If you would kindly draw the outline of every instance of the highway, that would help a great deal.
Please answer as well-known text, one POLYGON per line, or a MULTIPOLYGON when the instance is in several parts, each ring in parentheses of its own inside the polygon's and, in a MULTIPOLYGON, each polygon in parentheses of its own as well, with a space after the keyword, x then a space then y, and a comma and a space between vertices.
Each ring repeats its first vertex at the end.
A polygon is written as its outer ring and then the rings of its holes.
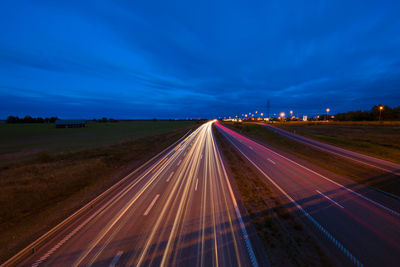
POLYGON ((272 130, 286 137, 290 138, 294 140, 313 147, 326 152, 341 156, 354 161, 389 172, 400 175, 400 164, 377 158, 345 149, 311 139, 279 128, 274 126, 258 123, 262 126, 272 130))
MULTIPOLYGON (((92 207, 64 226, 28 255, 15 264, 19 266, 226 266, 259 266, 257 257, 235 197, 212 132, 212 120, 202 125, 189 136, 165 152, 139 172, 131 174, 117 188, 112 190, 92 207)), ((261 265, 268 264, 264 261, 261 265)))
POLYGON ((239 152, 264 178, 267 183, 278 191, 286 200, 285 206, 292 210, 325 245, 341 265, 372 266, 397 266, 400 261, 400 202, 396 199, 390 197, 345 178, 339 180, 322 174, 317 171, 297 162, 295 158, 288 158, 277 151, 244 136, 216 122, 217 128, 239 152))

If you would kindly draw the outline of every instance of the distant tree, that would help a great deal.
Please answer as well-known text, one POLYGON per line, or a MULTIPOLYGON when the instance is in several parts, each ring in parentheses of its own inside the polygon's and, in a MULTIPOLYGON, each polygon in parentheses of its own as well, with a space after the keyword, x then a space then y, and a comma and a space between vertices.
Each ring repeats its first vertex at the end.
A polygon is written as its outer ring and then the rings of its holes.
POLYGON ((26 115, 24 118, 20 118, 17 116, 13 116, 9 115, 6 121, 6 123, 51 123, 49 122, 53 123, 58 119, 57 117, 53 117, 49 118, 47 117, 43 119, 42 117, 31 117, 30 115, 26 115))
POLYGON ((51 123, 53 123, 60 118, 57 117, 50 117, 49 122, 51 123))
POLYGON ((340 113, 336 114, 334 119, 338 121, 371 121, 375 120, 375 121, 379 120, 379 114, 380 112, 379 107, 382 106, 383 108, 381 112, 381 120, 400 120, 400 106, 393 108, 383 105, 376 105, 373 107, 368 111, 364 111, 360 110, 356 111, 351 111, 344 113, 340 113))
POLYGON ((6 119, 6 123, 17 123, 19 119, 18 116, 8 116, 7 121, 6 119))
POLYGON ((393 110, 394 115, 395 119, 396 120, 400 120, 400 106, 396 107, 394 107, 393 110))
POLYGON ((34 122, 34 120, 30 115, 26 115, 23 120, 24 123, 30 123, 34 122))
POLYGON ((107 122, 108 121, 106 117, 103 117, 102 120, 102 122, 107 122))

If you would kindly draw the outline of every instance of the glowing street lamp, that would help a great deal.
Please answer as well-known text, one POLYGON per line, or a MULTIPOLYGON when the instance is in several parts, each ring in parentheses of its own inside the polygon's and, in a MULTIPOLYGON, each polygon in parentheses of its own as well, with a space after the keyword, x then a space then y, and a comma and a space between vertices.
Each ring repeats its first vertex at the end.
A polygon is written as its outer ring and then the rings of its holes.
POLYGON ((383 109, 383 107, 381 104, 379 107, 379 121, 381 121, 381 113, 383 109))
POLYGON ((290 111, 290 115, 292 116, 293 115, 293 111, 291 109, 290 111))
POLYGON ((285 113, 283 112, 282 113, 281 111, 280 116, 282 120, 285 116, 285 113))
POLYGON ((326 109, 327 115, 327 122, 328 120, 328 113, 330 112, 330 108, 328 108, 326 109))
POLYGON ((263 116, 265 114, 262 113, 259 115, 263 116))

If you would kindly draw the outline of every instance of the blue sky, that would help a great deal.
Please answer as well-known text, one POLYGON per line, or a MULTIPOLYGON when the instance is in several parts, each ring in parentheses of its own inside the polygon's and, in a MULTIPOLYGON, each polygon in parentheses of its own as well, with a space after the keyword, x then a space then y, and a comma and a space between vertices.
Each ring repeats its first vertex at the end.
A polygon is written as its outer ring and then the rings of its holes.
POLYGON ((228 116, 258 110, 265 111, 266 101, 270 99, 272 113, 293 109, 296 114, 317 114, 330 107, 333 113, 358 109, 368 109, 379 103, 395 106, 400 105, 400 1, 394 1, 191 1, 46 1, 36 0, 29 1, 7 0, 0 3, 0 119, 9 115, 58 116, 64 118, 91 118, 104 116, 118 118, 175 118, 228 116))

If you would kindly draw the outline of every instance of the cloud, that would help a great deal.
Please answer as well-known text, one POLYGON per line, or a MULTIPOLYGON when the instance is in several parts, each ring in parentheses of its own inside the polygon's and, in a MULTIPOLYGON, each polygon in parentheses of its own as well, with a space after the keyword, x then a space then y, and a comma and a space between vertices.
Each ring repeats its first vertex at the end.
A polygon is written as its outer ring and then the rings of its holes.
POLYGON ((366 109, 377 102, 397 106, 400 81, 400 38, 396 31, 400 26, 394 6, 398 3, 367 1, 346 2, 318 1, 313 3, 293 1, 251 1, 239 3, 228 1, 206 1, 197 4, 185 1, 152 2, 78 1, 59 2, 49 1, 8 1, 0 12, 0 95, 9 108, 0 110, 0 116, 6 117, 10 112, 30 113, 52 111, 55 107, 54 103, 60 103, 58 112, 73 117, 104 115, 116 117, 122 116, 177 117, 198 116, 215 117, 247 112, 265 107, 266 100, 270 99, 273 110, 296 109, 304 113, 317 111, 331 105, 337 112, 356 108, 366 109))

